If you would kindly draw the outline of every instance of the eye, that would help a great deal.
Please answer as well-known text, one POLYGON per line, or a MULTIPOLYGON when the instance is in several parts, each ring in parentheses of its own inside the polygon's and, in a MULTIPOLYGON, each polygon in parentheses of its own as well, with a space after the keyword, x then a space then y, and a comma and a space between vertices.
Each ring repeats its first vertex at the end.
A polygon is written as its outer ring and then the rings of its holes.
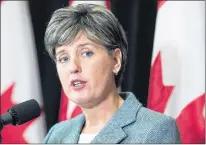
POLYGON ((89 57, 93 55, 93 52, 89 51, 85 52, 84 51, 82 55, 88 57, 89 57))
POLYGON ((61 63, 65 63, 70 59, 67 57, 61 57, 61 59, 60 57, 58 61, 61 63))

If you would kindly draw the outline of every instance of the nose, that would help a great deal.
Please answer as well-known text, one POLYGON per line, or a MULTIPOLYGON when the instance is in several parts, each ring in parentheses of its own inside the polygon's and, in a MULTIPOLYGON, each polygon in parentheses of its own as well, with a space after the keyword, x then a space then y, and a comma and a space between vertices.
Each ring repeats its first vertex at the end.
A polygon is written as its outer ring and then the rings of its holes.
POLYGON ((69 69, 70 74, 75 74, 80 72, 81 70, 80 64, 78 59, 76 58, 74 58, 70 60, 69 69))

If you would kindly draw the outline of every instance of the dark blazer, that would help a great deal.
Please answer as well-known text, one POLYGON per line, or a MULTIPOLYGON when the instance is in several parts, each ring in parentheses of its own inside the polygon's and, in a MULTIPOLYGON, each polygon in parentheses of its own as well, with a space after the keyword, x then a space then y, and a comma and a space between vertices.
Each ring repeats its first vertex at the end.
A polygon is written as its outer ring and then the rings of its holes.
MULTIPOLYGON (((116 113, 112 117, 109 121, 104 127, 95 137, 91 142, 92 143, 128 143, 126 144, 133 143, 181 143, 181 139, 177 125, 173 118, 156 112, 146 108, 142 106, 142 105, 136 98, 133 93, 129 92, 124 93, 120 93, 120 95, 125 101, 116 113)), ((85 122, 85 118, 84 113, 72 119, 58 123, 51 128, 44 141, 44 143, 78 143, 79 135, 80 137, 81 130, 85 122)))

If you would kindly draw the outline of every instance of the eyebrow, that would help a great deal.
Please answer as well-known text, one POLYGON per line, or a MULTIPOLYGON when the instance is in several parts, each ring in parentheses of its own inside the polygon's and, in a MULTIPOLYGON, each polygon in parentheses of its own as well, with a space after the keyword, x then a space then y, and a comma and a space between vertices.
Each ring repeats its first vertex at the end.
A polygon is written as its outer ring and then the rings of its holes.
POLYGON ((90 45, 95 46, 94 44, 87 42, 86 43, 80 44, 77 46, 77 48, 82 47, 86 45, 90 45))
MULTIPOLYGON (((82 47, 86 45, 91 45, 95 47, 95 45, 88 42, 85 43, 77 45, 77 49, 80 47, 82 47)), ((61 51, 57 51, 56 56, 66 51, 64 50, 59 50, 61 51)))
POLYGON ((56 55, 57 56, 65 51, 66 50, 61 50, 57 52, 56 55))

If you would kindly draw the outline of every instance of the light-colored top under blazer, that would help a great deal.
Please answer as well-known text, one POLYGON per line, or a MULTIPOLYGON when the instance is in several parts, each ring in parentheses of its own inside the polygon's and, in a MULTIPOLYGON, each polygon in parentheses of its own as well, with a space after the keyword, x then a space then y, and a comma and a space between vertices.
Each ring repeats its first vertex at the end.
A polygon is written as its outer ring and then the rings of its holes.
MULTIPOLYGON (((173 118, 156 112, 146 108, 142 106, 142 105, 136 98, 133 93, 129 92, 121 93, 119 94, 125 101, 116 113, 112 117, 104 127, 94 138, 90 143, 111 143, 109 144, 118 143, 128 143, 126 144, 133 143, 181 143, 181 140, 179 130, 175 121, 173 118)), ((44 140, 44 143, 77 143, 83 126, 85 122, 85 117, 83 113, 70 120, 68 120, 58 123, 52 127, 44 140)))

